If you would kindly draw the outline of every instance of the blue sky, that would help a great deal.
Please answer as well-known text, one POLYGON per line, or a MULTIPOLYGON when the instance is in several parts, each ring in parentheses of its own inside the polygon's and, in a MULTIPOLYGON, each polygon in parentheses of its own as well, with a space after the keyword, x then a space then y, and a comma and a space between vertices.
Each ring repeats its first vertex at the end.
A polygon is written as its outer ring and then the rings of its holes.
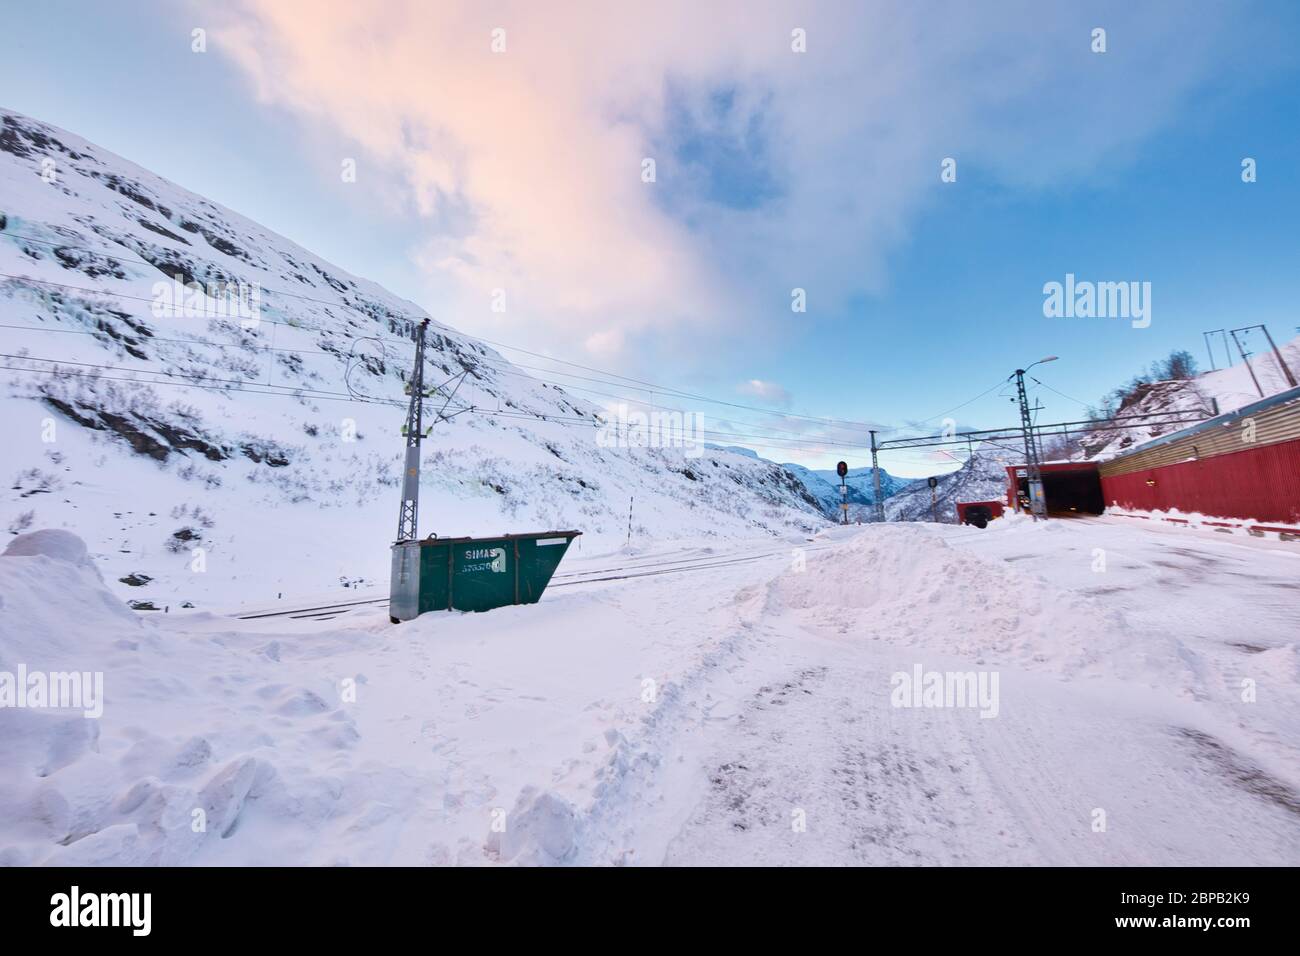
MULTIPOLYGON (((1044 353, 1062 356, 1040 375, 1053 388, 1088 403, 1176 347, 1206 363, 1202 330, 1265 323, 1280 341, 1296 335, 1293 281, 1300 258, 1300 84, 1293 42, 1300 33, 1300 6, 1293 3, 1100 5, 912 5, 810 4, 753 8, 720 4, 706 25, 689 5, 666 5, 654 22, 530 9, 528 5, 390 4, 367 18, 352 4, 127 2, 46 2, 7 9, 0 103, 72 131, 269 226, 342 267, 380 282, 466 332, 693 392, 808 415, 902 427, 959 405, 1044 353), (1137 330, 1121 319, 1045 319, 1042 286, 1068 274, 1097 281, 1150 281, 1152 325, 1137 330), (499 22, 510 31, 509 59, 491 57, 486 35, 499 22), (499 286, 510 290, 511 314, 491 315, 486 293, 499 286), (359 157, 359 183, 340 182, 339 158, 359 157), (790 24, 807 26, 808 53, 789 51, 790 24), (1089 30, 1106 24, 1108 52, 1090 52, 1089 30), (190 30, 208 29, 209 52, 191 53, 190 30), (808 313, 790 312, 791 288, 807 289, 808 313), (940 182, 940 161, 957 158, 957 183, 940 182), (656 158, 657 182, 638 180, 643 156, 656 158), (1240 162, 1257 160, 1258 182, 1241 182, 1240 162)), ((760 451, 818 467, 862 453, 813 443, 814 423, 682 402, 735 431, 809 429, 809 445, 760 451)), ((996 392, 953 415, 964 428, 1012 425, 1016 409, 996 392)), ((1044 421, 1080 418, 1082 405, 1043 389, 1044 421)), ((892 471, 919 476, 939 467, 919 453, 885 459, 892 471)))

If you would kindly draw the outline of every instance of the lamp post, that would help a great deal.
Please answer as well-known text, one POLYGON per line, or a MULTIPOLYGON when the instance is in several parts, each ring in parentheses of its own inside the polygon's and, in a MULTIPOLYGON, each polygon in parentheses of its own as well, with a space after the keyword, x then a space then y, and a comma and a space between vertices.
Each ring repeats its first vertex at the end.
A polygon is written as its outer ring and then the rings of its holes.
POLYGON ((1015 371, 1026 461, 1026 474, 1031 513, 1035 520, 1047 518, 1045 498, 1037 444, 1033 430, 1033 424, 1028 404, 1024 380, 1026 372, 1037 365, 1057 360, 1058 356, 1047 356, 1026 367, 1015 371))

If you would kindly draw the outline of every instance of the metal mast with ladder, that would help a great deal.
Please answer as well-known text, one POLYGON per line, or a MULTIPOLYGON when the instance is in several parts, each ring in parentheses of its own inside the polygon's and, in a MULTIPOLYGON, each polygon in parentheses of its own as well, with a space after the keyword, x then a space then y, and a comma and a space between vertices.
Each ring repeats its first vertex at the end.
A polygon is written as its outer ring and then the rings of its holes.
MULTIPOLYGON (((1026 459, 1026 478, 1031 513, 1036 520, 1047 518, 1045 496, 1037 440, 1034 433, 1034 425, 1028 401, 1024 380, 1027 369, 1017 369, 1015 373, 1023 439, 1026 459)), ((1029 366, 1031 368, 1042 363, 1056 360, 1056 356, 1049 356, 1029 366)))
POLYGON ((400 508, 396 542, 413 541, 418 538, 418 514, 420 446, 423 437, 422 422, 424 390, 423 379, 425 338, 429 321, 426 317, 415 330, 416 355, 412 374, 408 384, 410 399, 407 418, 403 431, 406 441, 402 502, 400 508))
POLYGON ((402 433, 406 443, 397 539, 392 546, 389 613, 392 624, 416 619, 422 611, 439 610, 483 611, 502 606, 536 603, 572 540, 582 533, 578 530, 534 532, 490 537, 418 538, 421 445, 435 424, 476 409, 471 403, 447 412, 473 366, 461 362, 462 370, 441 384, 426 388, 424 375, 426 335, 431 320, 426 318, 414 329, 415 361, 406 389, 411 399, 402 433), (428 426, 424 422, 423 401, 435 394, 446 398, 428 426))
POLYGON ((419 573, 418 510, 420 466, 424 388, 423 380, 425 337, 429 321, 426 317, 414 332, 416 351, 414 365, 408 385, 410 400, 406 422, 402 430, 406 441, 402 490, 397 536, 392 548, 390 587, 390 619, 393 623, 414 618, 418 613, 420 577, 419 573))

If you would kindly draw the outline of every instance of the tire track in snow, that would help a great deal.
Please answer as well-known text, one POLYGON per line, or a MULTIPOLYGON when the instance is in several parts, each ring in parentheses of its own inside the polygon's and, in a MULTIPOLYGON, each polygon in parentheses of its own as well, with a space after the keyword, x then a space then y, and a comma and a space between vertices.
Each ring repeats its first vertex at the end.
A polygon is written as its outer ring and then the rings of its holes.
MULTIPOLYGON (((931 711, 898 711, 889 706, 889 668, 867 662, 852 648, 834 648, 827 655, 795 665, 784 680, 764 685, 751 697, 734 732, 715 742, 709 773, 710 788, 670 844, 664 862, 678 866, 722 862, 744 865, 916 865, 988 863, 991 857, 1022 864, 1038 861, 1033 847, 1019 838, 1014 809, 1002 802, 983 767, 959 746, 946 717, 931 711)), ((959 719, 980 719, 967 711, 959 719)))

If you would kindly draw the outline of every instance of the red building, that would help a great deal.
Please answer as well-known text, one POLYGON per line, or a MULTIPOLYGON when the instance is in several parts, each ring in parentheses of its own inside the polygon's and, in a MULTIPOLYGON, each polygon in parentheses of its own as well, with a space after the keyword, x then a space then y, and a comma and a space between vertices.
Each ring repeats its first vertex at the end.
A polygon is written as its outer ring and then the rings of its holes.
MULTIPOLYGON (((1100 463, 1078 462, 1042 464, 1044 488, 1049 513, 1100 513, 1108 506, 1126 510, 1195 513, 1214 519, 1251 519, 1260 523, 1300 525, 1300 388, 1295 388, 1141 445, 1120 456, 1100 463)), ((1008 503, 1014 507, 1027 487, 1024 465, 1008 467, 1008 503)))
POLYGON ((1131 510, 1196 512, 1208 517, 1244 519, 1285 524, 1300 524, 1300 388, 1295 388, 1142 445, 1099 466, 1103 497, 1107 505, 1131 510))

